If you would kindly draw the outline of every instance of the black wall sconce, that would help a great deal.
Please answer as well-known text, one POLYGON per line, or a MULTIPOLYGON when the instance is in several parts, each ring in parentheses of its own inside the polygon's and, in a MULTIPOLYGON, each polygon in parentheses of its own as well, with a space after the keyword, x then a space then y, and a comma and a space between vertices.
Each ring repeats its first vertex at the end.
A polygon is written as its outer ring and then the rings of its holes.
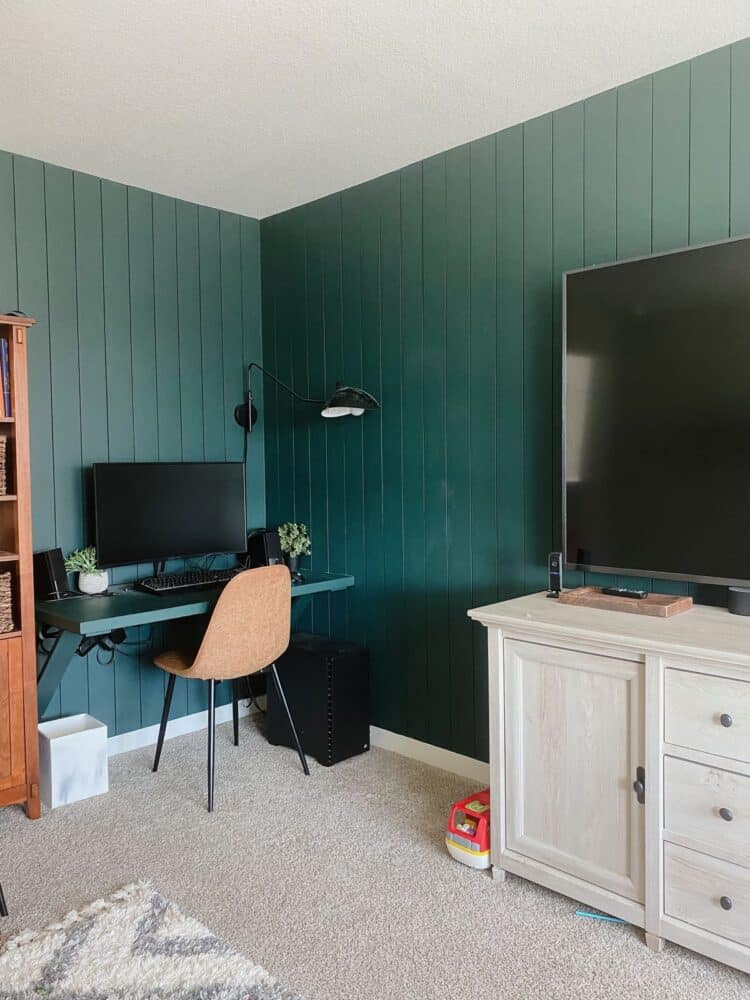
POLYGON ((328 418, 336 418, 346 416, 360 416, 367 410, 380 409, 380 404, 371 394, 360 388, 354 388, 337 383, 336 389, 328 401, 306 397, 299 394, 257 363, 253 362, 248 366, 248 384, 247 399, 235 407, 234 413, 235 421, 249 433, 257 420, 257 409, 254 404, 251 379, 254 367, 260 372, 298 401, 321 406, 321 416, 328 418))

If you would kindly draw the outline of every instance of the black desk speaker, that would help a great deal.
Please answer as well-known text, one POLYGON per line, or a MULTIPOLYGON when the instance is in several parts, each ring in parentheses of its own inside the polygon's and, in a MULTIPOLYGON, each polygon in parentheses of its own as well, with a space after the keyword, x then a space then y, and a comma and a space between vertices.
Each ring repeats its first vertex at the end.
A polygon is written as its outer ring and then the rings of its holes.
POLYGON ((57 599, 68 594, 68 581, 65 569, 63 556, 60 548, 35 552, 33 557, 35 598, 39 600, 57 599))
POLYGON ((253 532, 247 538, 247 553, 245 564, 247 568, 253 568, 261 566, 283 564, 283 556, 278 531, 273 529, 266 529, 253 532))
MULTIPOLYGON (((305 633, 293 634, 288 651, 276 662, 281 681, 305 753, 315 757, 321 765, 329 766, 369 749, 369 663, 367 651, 353 643, 305 633)), ((270 677, 267 683, 267 735, 269 742, 276 745, 293 746, 287 718, 270 677)))

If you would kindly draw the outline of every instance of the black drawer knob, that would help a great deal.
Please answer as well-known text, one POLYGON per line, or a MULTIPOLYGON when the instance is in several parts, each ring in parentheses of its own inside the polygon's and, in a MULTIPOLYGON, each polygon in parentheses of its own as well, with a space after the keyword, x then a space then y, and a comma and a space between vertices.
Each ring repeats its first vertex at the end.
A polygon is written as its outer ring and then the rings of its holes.
POLYGON ((719 808, 719 814, 722 819, 728 822, 733 821, 733 812, 729 809, 725 807, 719 808))
POLYGON ((720 722, 723 727, 728 728, 732 727, 733 721, 732 716, 726 713, 722 713, 720 717, 720 722))
POLYGON ((722 908, 726 911, 731 910, 733 906, 733 902, 731 898, 727 896, 722 896, 720 899, 720 904, 722 908))

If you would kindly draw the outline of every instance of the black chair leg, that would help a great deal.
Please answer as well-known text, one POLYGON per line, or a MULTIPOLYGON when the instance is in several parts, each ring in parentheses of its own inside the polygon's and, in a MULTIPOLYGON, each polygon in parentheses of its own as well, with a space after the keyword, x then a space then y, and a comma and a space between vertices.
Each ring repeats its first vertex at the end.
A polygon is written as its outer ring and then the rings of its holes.
POLYGON ((1 884, 0 887, 0 917, 8 917, 8 911, 1 884))
POLYGON ((212 679, 208 681, 209 688, 208 703, 208 811, 212 813, 214 806, 214 787, 215 765, 215 701, 216 681, 212 679))
POLYGON ((156 772, 158 769, 164 741, 175 683, 176 675, 169 673, 163 708, 155 756, 152 771, 156 772))
POLYGON ((233 737, 235 746, 239 746, 239 683, 238 679, 232 679, 231 683, 232 687, 232 700, 233 722, 233 737))
POLYGON ((278 696, 282 704, 287 716, 293 740, 297 750, 305 775, 309 776, 310 772, 308 766, 299 738, 278 673, 275 662, 270 668, 278 696))

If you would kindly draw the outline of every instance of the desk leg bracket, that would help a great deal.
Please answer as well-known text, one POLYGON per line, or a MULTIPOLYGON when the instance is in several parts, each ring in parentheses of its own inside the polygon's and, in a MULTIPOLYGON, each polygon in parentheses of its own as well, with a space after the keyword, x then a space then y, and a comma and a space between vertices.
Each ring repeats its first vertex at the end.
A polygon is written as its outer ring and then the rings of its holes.
POLYGON ((40 668, 37 677, 38 701, 38 708, 40 717, 44 715, 50 704, 72 658, 77 651, 82 639, 79 634, 61 630, 40 668))

